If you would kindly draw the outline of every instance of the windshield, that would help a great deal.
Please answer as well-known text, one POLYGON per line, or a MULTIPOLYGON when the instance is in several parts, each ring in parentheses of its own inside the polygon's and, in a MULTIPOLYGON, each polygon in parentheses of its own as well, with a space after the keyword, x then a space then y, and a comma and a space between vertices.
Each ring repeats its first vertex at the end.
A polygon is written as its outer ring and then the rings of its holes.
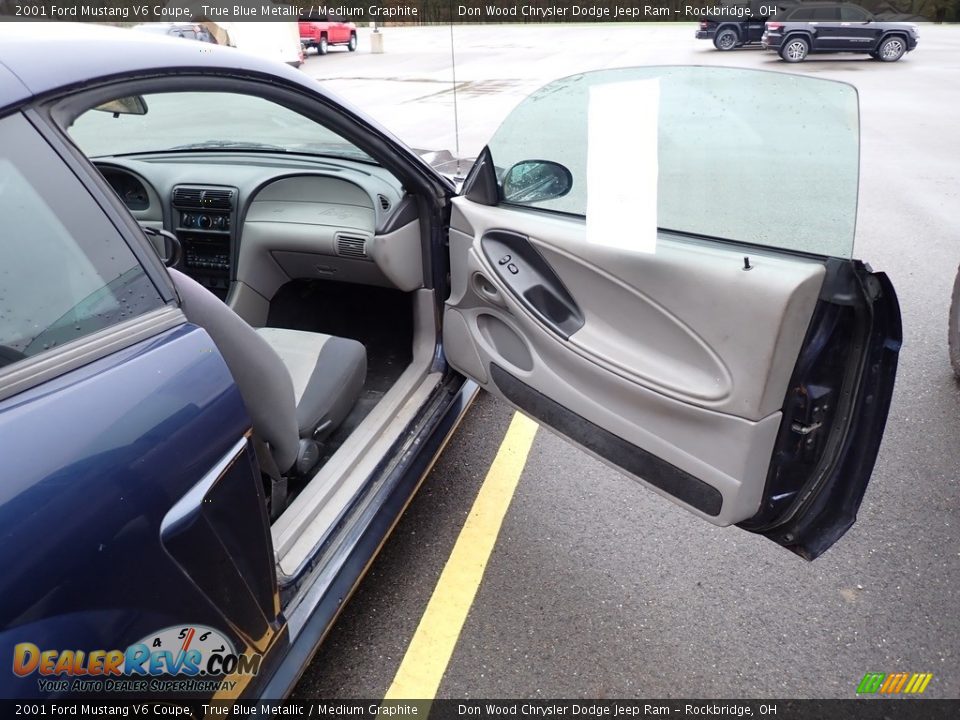
POLYGON ((158 152, 218 149, 300 153, 374 162, 366 153, 334 132, 294 111, 263 98, 235 93, 207 92, 174 92, 144 96, 147 114, 119 114, 90 110, 81 115, 70 129, 71 137, 89 157, 158 152))
POLYGON ((524 160, 547 160, 563 164, 573 175, 572 191, 562 197, 523 204, 586 217, 588 226, 595 224, 621 245, 650 227, 844 258, 852 255, 859 179, 859 120, 857 91, 846 83, 773 72, 710 67, 647 67, 598 71, 557 80, 532 94, 511 113, 488 144, 494 163, 501 172, 524 160))

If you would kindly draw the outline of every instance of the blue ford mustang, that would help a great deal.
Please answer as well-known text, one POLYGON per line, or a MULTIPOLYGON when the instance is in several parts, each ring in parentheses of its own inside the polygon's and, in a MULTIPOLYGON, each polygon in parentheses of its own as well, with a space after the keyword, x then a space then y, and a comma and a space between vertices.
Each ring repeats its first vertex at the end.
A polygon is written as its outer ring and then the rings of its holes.
POLYGON ((0 524, 0 655, 7 658, 0 689, 5 697, 134 696, 217 698, 284 697, 294 684, 480 386, 704 520, 763 535, 809 560, 826 550, 853 524, 876 458, 894 382, 901 332, 896 295, 887 277, 852 259, 859 147, 856 92, 848 85, 796 76, 717 68, 645 68, 602 71, 559 80, 536 92, 510 115, 474 164, 461 192, 387 132, 296 71, 225 48, 148 37, 122 29, 8 25, 0 29, 0 524))

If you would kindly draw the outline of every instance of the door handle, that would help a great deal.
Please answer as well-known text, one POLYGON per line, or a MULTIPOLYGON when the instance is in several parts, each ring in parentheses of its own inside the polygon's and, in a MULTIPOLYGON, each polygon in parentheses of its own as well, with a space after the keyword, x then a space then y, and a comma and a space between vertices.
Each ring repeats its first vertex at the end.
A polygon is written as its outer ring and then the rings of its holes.
POLYGON ((584 325, 584 317, 576 302, 552 268, 525 236, 502 230, 495 230, 486 233, 481 239, 481 248, 499 280, 526 310, 555 333, 566 339, 584 325))
POLYGON ((503 305, 504 303, 500 292, 494 284, 486 277, 481 273, 477 272, 474 276, 473 281, 475 289, 480 295, 493 302, 499 305, 503 305))

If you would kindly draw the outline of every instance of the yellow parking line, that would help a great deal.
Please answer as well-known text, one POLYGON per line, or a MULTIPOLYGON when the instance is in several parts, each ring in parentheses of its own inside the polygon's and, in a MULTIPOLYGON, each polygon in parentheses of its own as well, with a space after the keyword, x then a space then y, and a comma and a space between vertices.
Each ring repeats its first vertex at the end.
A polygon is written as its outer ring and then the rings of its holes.
POLYGON ((385 700, 414 699, 432 700, 435 696, 483 576, 505 515, 513 496, 538 427, 534 421, 516 412, 482 485, 394 679, 386 693, 385 700))

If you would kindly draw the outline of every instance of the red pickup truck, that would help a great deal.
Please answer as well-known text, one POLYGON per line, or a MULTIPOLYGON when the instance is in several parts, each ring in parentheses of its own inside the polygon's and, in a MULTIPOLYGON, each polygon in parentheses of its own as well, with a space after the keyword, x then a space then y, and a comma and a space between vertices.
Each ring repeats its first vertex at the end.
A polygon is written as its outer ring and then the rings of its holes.
POLYGON ((349 22, 342 22, 326 18, 302 18, 299 22, 299 32, 301 43, 305 48, 314 47, 319 55, 326 54, 330 45, 346 45, 349 51, 354 52, 357 47, 357 35, 355 23, 349 22))

